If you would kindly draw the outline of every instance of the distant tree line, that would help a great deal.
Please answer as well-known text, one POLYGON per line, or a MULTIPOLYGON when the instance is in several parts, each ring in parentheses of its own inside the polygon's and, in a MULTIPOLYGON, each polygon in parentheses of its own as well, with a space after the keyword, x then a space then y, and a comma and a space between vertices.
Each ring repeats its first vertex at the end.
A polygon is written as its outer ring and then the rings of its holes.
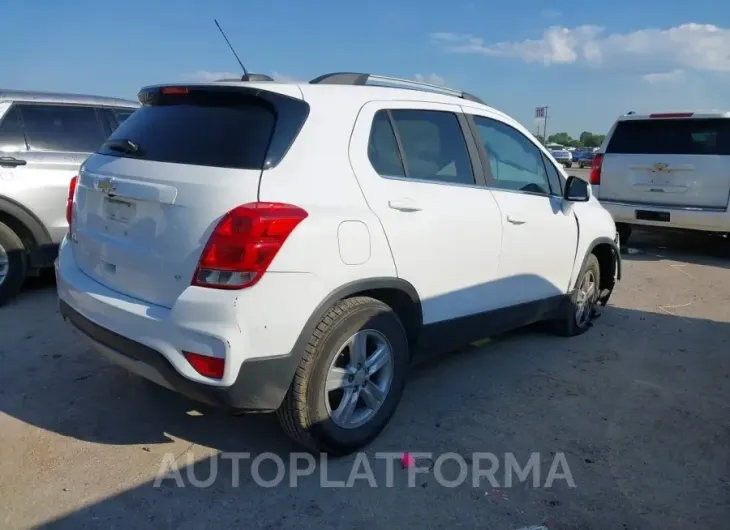
MULTIPOLYGON (((573 139, 567 132, 561 132, 548 136, 548 143, 553 143, 562 145, 566 147, 590 147, 588 148, 599 147, 603 142, 606 135, 595 134, 584 130, 580 135, 578 139, 573 139)), ((536 138, 545 144, 544 138, 540 135, 536 138)))

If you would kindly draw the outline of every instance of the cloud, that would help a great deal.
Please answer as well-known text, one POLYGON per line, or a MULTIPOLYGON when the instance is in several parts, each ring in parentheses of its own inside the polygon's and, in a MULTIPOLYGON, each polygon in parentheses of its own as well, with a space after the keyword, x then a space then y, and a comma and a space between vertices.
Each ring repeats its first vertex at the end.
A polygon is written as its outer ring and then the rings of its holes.
POLYGON ((425 75, 418 73, 414 75, 414 80, 418 82, 431 84, 433 85, 446 86, 446 80, 441 76, 435 73, 432 73, 425 75))
POLYGON ((656 73, 652 73, 642 76, 642 80, 643 80, 651 84, 670 83, 674 83, 682 81, 685 79, 685 70, 681 69, 676 69, 668 72, 656 73))
POLYGON ((182 77, 187 81, 192 82, 212 82, 224 79, 240 79, 242 73, 236 73, 224 71, 222 72, 214 72, 203 70, 199 70, 195 72, 186 74, 182 77))
POLYGON ((516 58, 528 63, 541 63, 545 65, 583 63, 595 66, 606 64, 645 63, 662 63, 670 67, 719 72, 730 71, 730 30, 709 24, 689 23, 666 29, 648 28, 626 33, 607 33, 604 28, 593 25, 584 25, 573 28, 554 26, 547 28, 539 39, 518 41, 506 41, 488 44, 481 38, 469 34, 447 33, 436 33, 431 35, 432 40, 448 51, 454 53, 469 53, 495 57, 516 58))

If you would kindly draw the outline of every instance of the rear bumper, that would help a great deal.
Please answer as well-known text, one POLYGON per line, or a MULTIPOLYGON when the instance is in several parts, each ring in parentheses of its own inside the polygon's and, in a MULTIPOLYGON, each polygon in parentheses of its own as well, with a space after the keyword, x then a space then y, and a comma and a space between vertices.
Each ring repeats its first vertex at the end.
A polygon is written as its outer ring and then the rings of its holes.
POLYGON ((612 201, 599 199, 602 205, 612 216, 615 223, 621 223, 635 225, 717 232, 730 232, 730 215, 728 211, 694 209, 677 207, 647 205, 641 204, 612 201), (653 221, 636 219, 636 210, 655 212, 668 212, 671 220, 667 222, 659 221, 653 221))
POLYGON ((96 352, 128 370, 198 401, 230 408, 257 411, 276 410, 286 394, 301 356, 294 355, 298 338, 311 313, 306 300, 301 300, 295 295, 312 298, 307 275, 286 274, 248 292, 218 291, 192 287, 186 290, 172 308, 159 307, 124 295, 106 287, 83 273, 76 264, 70 242, 63 241, 55 268, 61 315, 89 341, 96 352), (196 372, 183 355, 184 351, 225 358, 225 371, 222 379, 210 379, 196 372), (271 300, 288 300, 292 305, 283 307, 271 300), (287 299, 282 297, 282 288, 291 293, 287 299))
POLYGON ((193 381, 181 375, 161 353, 145 345, 113 332, 94 323, 82 315, 61 299, 59 305, 61 316, 82 335, 88 339, 98 352, 111 361, 137 374, 199 402, 232 409, 265 412, 277 410, 288 388, 297 360, 292 355, 280 356, 275 358, 251 360, 244 363, 235 382, 229 387, 218 387, 193 381))

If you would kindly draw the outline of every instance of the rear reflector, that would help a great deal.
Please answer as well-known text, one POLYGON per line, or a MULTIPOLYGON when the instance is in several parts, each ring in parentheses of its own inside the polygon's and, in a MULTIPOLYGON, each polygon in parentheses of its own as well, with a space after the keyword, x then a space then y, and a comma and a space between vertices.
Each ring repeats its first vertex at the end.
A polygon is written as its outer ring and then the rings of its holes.
POLYGON ((211 378, 220 379, 223 377, 225 365, 225 359, 184 351, 183 354, 195 371, 204 376, 211 378))
POLYGON ((688 118, 693 116, 692 112, 687 113, 654 113, 649 115, 650 118, 688 118))
POLYGON ((69 189, 67 198, 66 211, 66 219, 70 229, 72 223, 73 211, 73 202, 75 194, 78 178, 76 175, 71 180, 69 184, 69 189))
POLYGON ((189 93, 189 89, 185 87, 163 87, 161 90, 161 94, 168 95, 183 95, 189 93))
POLYGON ((242 205, 228 212, 220 221, 211 235, 200 258, 198 266, 191 285, 221 289, 241 289, 254 285, 266 271, 288 237, 298 224, 308 216, 307 212, 296 206, 278 203, 258 202, 242 205))
POLYGON ((595 185, 600 185, 601 181, 601 172, 602 166, 603 154, 599 153, 594 155, 591 168, 589 180, 590 184, 595 185))

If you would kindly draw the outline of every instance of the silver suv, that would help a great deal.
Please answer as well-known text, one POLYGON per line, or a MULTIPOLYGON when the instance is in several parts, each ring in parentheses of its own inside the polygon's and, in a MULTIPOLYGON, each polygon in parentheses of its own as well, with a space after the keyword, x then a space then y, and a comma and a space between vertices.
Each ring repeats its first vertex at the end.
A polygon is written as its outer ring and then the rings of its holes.
POLYGON ((139 106, 136 102, 104 97, 0 90, 0 306, 18 293, 26 277, 52 265, 57 253, 58 245, 68 230, 66 211, 70 180, 77 174, 80 165, 89 155, 97 150, 108 136, 139 106))

